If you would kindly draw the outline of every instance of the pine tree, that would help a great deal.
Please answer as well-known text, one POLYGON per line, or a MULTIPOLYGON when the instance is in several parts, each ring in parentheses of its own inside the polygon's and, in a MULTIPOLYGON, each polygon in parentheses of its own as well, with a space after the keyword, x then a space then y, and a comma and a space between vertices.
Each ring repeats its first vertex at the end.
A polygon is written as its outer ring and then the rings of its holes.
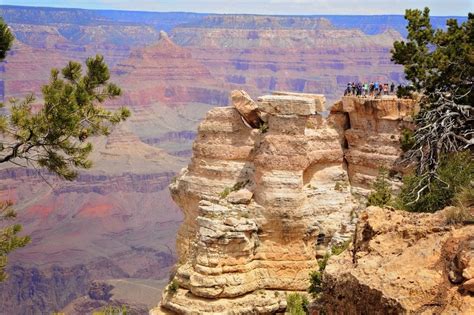
POLYGON ((14 37, 8 26, 0 16, 0 62, 3 61, 6 56, 7 51, 9 51, 11 47, 14 40, 14 37))
POLYGON ((446 30, 433 29, 430 22, 429 9, 425 8, 423 12, 419 10, 407 10, 405 16, 408 21, 408 32, 407 41, 395 41, 391 59, 396 63, 404 66, 406 78, 411 81, 416 92, 421 96, 420 103, 420 113, 415 117, 416 129, 413 135, 412 145, 405 155, 405 161, 410 162, 416 169, 417 182, 410 193, 412 202, 416 202, 425 194, 431 190, 432 185, 443 185, 437 172, 442 158, 450 154, 466 150, 473 150, 474 144, 474 96, 473 92, 474 80, 474 15, 469 13, 467 21, 459 25, 456 19, 448 19, 446 30))
MULTIPOLYGON (((131 113, 124 107, 115 112, 108 111, 101 106, 106 100, 113 99, 121 94, 120 88, 109 81, 110 75, 107 65, 102 56, 98 55, 87 59, 85 75, 81 63, 70 61, 62 70, 52 69, 50 81, 42 89, 44 102, 39 111, 33 111, 32 105, 35 100, 33 95, 27 96, 23 101, 10 100, 9 114, 0 116, 0 163, 11 163, 25 167, 44 168, 64 179, 69 180, 76 178, 79 169, 91 168, 92 163, 88 158, 93 148, 91 143, 86 141, 92 136, 108 135, 112 126, 128 118, 131 113)), ((8 254, 20 247, 24 247, 30 240, 28 236, 18 236, 22 228, 18 223, 0 230, 0 282, 7 277, 5 270, 8 254)), ((0 18, 0 62, 11 48, 14 37, 7 25, 0 18)), ((16 218, 10 201, 5 201, 0 204, 0 222, 16 218)))

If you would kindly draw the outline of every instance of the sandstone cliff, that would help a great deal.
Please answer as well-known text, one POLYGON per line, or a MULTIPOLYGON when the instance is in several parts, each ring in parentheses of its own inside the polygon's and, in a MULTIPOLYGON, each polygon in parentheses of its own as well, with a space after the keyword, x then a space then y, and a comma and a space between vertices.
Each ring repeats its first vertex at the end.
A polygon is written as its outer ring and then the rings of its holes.
POLYGON ((413 128, 412 116, 419 110, 412 99, 397 99, 388 95, 381 99, 349 97, 343 97, 341 102, 332 108, 332 112, 341 112, 349 114, 350 128, 343 133, 348 144, 348 149, 345 155, 351 184, 355 191, 366 193, 379 172, 379 168, 383 167, 394 173, 402 171, 396 162, 402 153, 400 146, 400 136, 403 129, 409 129, 413 128))
POLYGON ((329 314, 474 314, 474 226, 453 227, 446 224, 446 211, 433 214, 416 214, 370 207, 361 214, 353 249, 330 259, 324 278, 324 299, 323 309, 329 314))
MULTIPOLYGON (((323 117, 325 98, 321 95, 278 92, 260 97, 256 103, 244 92, 232 92, 233 107, 212 109, 201 124, 193 148, 193 156, 188 168, 182 170, 176 181, 170 187, 172 197, 186 215, 179 232, 177 242, 179 261, 173 282, 163 294, 162 306, 168 310, 182 314, 227 314, 272 313, 284 310, 286 306, 286 293, 292 291, 307 291, 309 272, 317 268, 318 249, 325 249, 328 244, 340 243, 350 238, 354 231, 354 212, 357 205, 351 193, 351 184, 367 188, 368 181, 358 181, 358 173, 376 176, 380 161, 390 168, 400 153, 395 148, 406 117, 413 111, 414 102, 394 99, 375 99, 364 101, 355 97, 348 97, 336 104, 327 118, 323 117), (377 134, 383 135, 377 151, 368 152, 368 148, 373 145, 377 134), (354 136, 367 131, 369 137, 354 136), (364 155, 372 154, 372 164, 364 155)), ((159 314, 163 309, 154 309, 151 314, 159 314)))

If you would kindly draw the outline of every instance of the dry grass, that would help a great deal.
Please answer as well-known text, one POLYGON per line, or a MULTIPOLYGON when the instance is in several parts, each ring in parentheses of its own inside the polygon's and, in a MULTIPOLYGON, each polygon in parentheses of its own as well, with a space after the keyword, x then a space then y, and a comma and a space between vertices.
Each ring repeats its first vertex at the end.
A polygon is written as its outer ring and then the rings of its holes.
POLYGON ((467 221, 472 217, 467 209, 467 208, 462 207, 450 206, 451 207, 447 207, 444 211, 445 213, 446 223, 449 224, 461 224, 467 221))

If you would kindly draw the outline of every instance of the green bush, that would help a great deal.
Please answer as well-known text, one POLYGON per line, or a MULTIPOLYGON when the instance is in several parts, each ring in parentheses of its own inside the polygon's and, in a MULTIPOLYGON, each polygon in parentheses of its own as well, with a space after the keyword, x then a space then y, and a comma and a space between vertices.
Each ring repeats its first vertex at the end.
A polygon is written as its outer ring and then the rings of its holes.
POLYGON ((332 246, 331 251, 332 254, 337 256, 338 255, 345 251, 349 246, 352 240, 348 240, 343 243, 332 246))
POLYGON ((322 272, 324 271, 312 271, 310 274, 310 285, 308 289, 308 291, 313 297, 317 297, 318 294, 322 292, 323 288, 322 287, 322 272))
POLYGON ((325 269, 327 265, 327 263, 330 257, 330 252, 326 253, 322 259, 318 260, 318 264, 320 272, 323 272, 325 269))
POLYGON ((268 124, 266 123, 262 123, 259 127, 259 131, 263 134, 267 132, 269 128, 268 124))
POLYGON ((291 315, 306 315, 307 313, 307 309, 309 302, 307 298, 297 293, 292 293, 287 296, 287 313, 291 315))
POLYGON ((402 130, 402 131, 400 139, 400 146, 403 152, 406 152, 413 148, 414 144, 415 146, 415 141, 414 136, 413 138, 414 132, 411 130, 406 128, 402 130))
POLYGON ((238 182, 231 187, 227 187, 220 193, 219 194, 220 199, 224 199, 232 192, 237 191, 243 188, 249 184, 251 180, 247 180, 245 181, 238 182))
POLYGON ((396 201, 396 207, 412 212, 435 212, 455 203, 454 197, 458 193, 465 187, 468 187, 474 179, 474 164, 472 154, 469 150, 464 152, 456 153, 443 156, 440 161, 436 174, 437 175, 429 184, 425 178, 414 175, 406 176, 400 193, 396 201), (426 189, 419 193, 420 189, 426 185, 426 189))
POLYGON ((398 98, 411 98, 413 97, 413 93, 415 90, 414 86, 407 85, 409 86, 405 86, 399 85, 397 88, 396 94, 398 98))
POLYGON ((445 213, 446 223, 449 224, 461 224, 466 222, 472 220, 472 219, 467 209, 459 207, 458 207, 451 206, 446 208, 445 213))
POLYGON ((219 194, 220 199, 224 199, 232 192, 231 189, 232 188, 227 187, 220 193, 219 194))
POLYGON ((446 220, 448 224, 461 224, 474 223, 474 215, 473 211, 474 207, 474 184, 472 181, 468 186, 463 188, 454 196, 453 201, 454 206, 448 207, 445 211, 446 220))
POLYGON ((461 188, 461 190, 454 195, 454 199, 456 206, 457 206, 464 209, 473 209, 474 207, 474 182, 471 181, 468 186, 461 188))
POLYGON ((376 179, 372 186, 373 192, 370 193, 368 197, 367 206, 376 206, 383 207, 387 205, 391 201, 392 195, 391 186, 387 179, 388 177, 388 171, 384 168, 379 168, 379 174, 376 179))
POLYGON ((179 282, 178 284, 177 280, 173 279, 170 284, 169 284, 167 289, 168 293, 172 294, 172 295, 176 293, 179 288, 179 282))

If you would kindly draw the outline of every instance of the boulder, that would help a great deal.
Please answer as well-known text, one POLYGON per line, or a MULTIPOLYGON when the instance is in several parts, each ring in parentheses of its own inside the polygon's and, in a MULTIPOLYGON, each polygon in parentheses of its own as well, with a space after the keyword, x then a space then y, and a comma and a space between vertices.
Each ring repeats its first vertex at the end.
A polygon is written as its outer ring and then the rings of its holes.
POLYGON ((325 95, 321 94, 300 93, 290 92, 278 91, 272 92, 273 95, 282 95, 291 96, 306 97, 314 99, 315 103, 315 109, 317 113, 321 113, 325 111, 326 109, 326 99, 325 95))
POLYGON ((270 114, 277 115, 296 115, 307 116, 316 114, 316 106, 315 99, 311 97, 304 96, 288 95, 266 95, 258 98, 258 107, 260 111, 270 114))
POLYGON ((466 290, 471 293, 474 293, 474 279, 471 279, 463 283, 462 287, 466 290))
POLYGON ((240 189, 240 190, 232 192, 228 195, 227 199, 230 203, 235 204, 249 204, 252 198, 253 194, 252 192, 247 189, 240 189))
POLYGON ((233 105, 249 125, 254 128, 258 128, 262 122, 259 116, 258 111, 258 106, 246 92, 242 90, 235 90, 231 92, 231 99, 233 105))

